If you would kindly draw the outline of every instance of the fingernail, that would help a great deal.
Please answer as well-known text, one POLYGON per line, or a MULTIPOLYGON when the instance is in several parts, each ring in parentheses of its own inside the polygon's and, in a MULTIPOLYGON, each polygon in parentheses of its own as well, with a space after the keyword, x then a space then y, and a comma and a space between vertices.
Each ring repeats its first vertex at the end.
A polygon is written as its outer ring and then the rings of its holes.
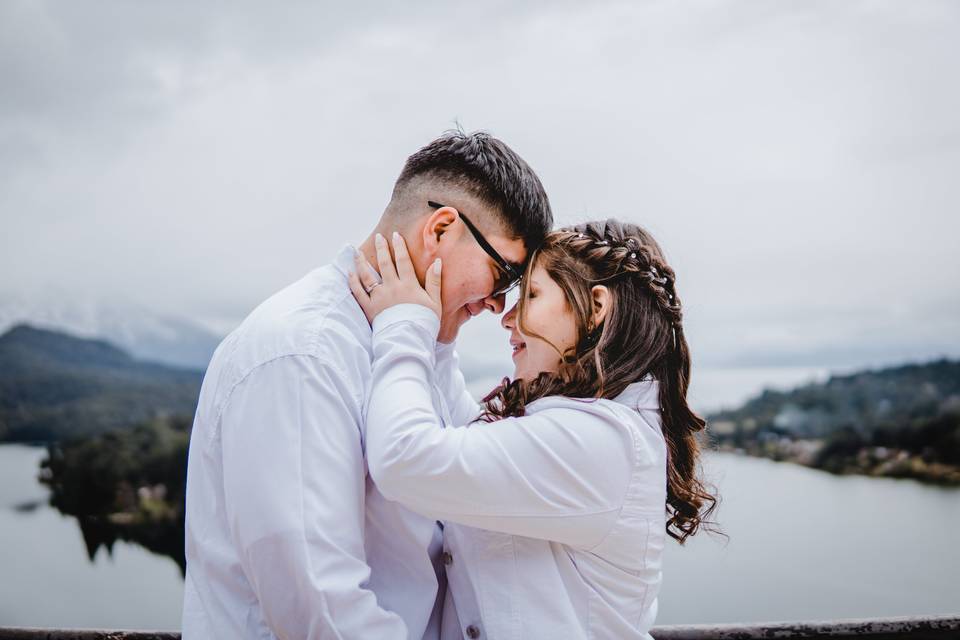
POLYGON ((441 260, 442 259, 438 258, 434 261, 433 266, 434 274, 436 275, 440 275, 441 273, 442 265, 441 260))
POLYGON ((385 243, 385 238, 379 233, 377 233, 375 237, 375 241, 377 244, 381 244, 385 243))
POLYGON ((392 239, 395 241, 396 241, 400 238, 400 234, 398 232, 394 231, 392 235, 392 239))

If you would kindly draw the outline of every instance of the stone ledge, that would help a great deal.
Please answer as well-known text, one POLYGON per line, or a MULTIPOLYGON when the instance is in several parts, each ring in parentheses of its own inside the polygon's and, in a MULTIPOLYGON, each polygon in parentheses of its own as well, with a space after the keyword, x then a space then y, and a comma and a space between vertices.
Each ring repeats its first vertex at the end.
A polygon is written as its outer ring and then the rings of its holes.
MULTIPOLYGON (((912 640, 941 640, 960 638, 960 615, 909 617, 860 620, 741 624, 659 626, 650 631, 656 640, 743 640, 849 638, 868 640, 897 640, 905 638, 912 640)), ((10 628, 0 627, 0 640, 180 640, 180 633, 172 631, 146 631, 10 628)))

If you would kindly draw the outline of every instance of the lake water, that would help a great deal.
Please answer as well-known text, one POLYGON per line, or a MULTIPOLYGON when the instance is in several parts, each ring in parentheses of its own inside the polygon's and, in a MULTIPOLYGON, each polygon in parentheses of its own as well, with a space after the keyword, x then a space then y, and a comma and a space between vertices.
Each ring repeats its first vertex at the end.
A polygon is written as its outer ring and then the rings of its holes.
POLYGON ((23 626, 168 629, 179 628, 183 584, 179 568, 172 559, 153 554, 136 545, 117 541, 110 557, 102 548, 91 564, 77 521, 46 505, 47 489, 36 481, 39 463, 45 456, 45 449, 3 444, 0 448, 0 605, 0 626, 23 626), (43 505, 29 511, 17 510, 17 506, 31 503, 41 500, 43 505))
MULTIPOLYGON (((955 582, 960 568, 957 532, 960 528, 960 491, 931 487, 908 481, 833 476, 797 466, 724 454, 709 454, 706 473, 718 483, 724 502, 718 517, 730 538, 728 542, 699 536, 683 547, 668 545, 658 624, 816 619, 960 613, 960 589, 955 582)), ((0 626, 23 626, 178 629, 183 583, 175 561, 149 553, 137 545, 117 541, 111 556, 101 550, 91 564, 76 521, 45 505, 46 491, 34 478, 45 450, 15 445, 2 445, 0 457, 0 626), (15 507, 40 500, 43 504, 30 511, 15 507)))

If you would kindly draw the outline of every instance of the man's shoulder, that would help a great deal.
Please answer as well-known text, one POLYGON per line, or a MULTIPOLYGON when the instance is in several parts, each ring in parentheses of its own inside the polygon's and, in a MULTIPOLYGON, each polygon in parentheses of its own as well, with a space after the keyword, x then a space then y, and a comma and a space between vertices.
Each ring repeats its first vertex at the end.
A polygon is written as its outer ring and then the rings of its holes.
POLYGON ((370 353, 370 331, 362 312, 354 300, 343 275, 331 264, 313 270, 302 278, 274 294, 258 306, 221 344, 212 362, 229 371, 229 376, 237 382, 265 364, 283 358, 309 358, 341 369, 345 362, 352 367, 365 362, 369 367, 370 353))

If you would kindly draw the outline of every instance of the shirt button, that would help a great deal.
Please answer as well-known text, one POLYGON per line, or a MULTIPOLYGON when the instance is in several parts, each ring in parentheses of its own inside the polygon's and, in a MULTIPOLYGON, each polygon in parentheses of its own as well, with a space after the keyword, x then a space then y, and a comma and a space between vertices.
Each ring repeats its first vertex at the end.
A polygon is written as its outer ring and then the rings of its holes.
POLYGON ((480 631, 478 627, 474 625, 469 625, 466 629, 466 634, 469 639, 474 640, 480 637, 480 631))
POLYGON ((449 552, 445 551, 444 551, 442 555, 442 558, 443 564, 448 566, 452 564, 453 560, 452 556, 449 552))

